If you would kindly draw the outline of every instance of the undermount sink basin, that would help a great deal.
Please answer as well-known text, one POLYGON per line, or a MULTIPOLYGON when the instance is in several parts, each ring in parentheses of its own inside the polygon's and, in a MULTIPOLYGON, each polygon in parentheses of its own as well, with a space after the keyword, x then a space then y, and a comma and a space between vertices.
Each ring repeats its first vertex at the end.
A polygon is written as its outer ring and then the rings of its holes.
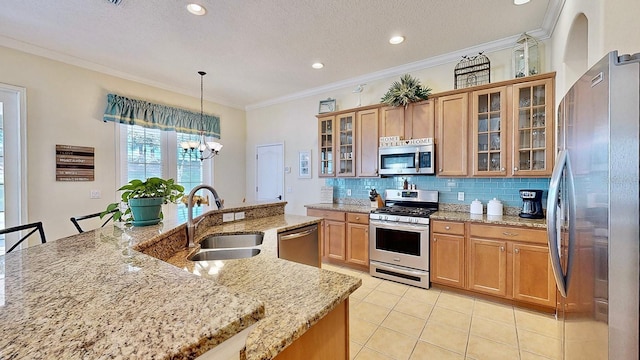
POLYGON ((197 262, 198 261, 209 261, 222 260, 239 259, 252 257, 257 255, 260 253, 260 249, 254 248, 243 248, 239 249, 224 249, 210 250, 200 251, 190 256, 188 260, 197 262))
POLYGON ((216 235, 209 236, 203 239, 200 244, 201 249, 213 249, 236 248, 240 248, 258 246, 262 244, 264 235, 261 233, 256 233, 252 234, 238 234, 216 235))

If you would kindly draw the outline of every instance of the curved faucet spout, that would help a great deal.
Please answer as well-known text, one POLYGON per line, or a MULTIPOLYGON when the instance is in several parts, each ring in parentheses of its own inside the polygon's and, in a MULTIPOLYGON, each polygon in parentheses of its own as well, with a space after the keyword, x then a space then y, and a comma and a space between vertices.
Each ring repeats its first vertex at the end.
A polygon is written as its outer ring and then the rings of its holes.
POLYGON ((222 202, 214 188, 210 186, 205 184, 201 184, 193 188, 190 192, 188 196, 187 205, 187 213, 188 217, 187 224, 187 247, 194 247, 195 245, 194 240, 196 225, 193 220, 193 199, 197 191, 201 189, 206 189, 210 191, 213 195, 216 205, 219 210, 223 208, 222 202))

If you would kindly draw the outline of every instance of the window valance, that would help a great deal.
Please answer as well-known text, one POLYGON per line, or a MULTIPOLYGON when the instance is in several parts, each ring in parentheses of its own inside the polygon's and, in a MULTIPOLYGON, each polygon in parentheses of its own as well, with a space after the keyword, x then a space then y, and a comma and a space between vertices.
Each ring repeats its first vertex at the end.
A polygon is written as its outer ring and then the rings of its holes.
POLYGON ((141 100, 128 98, 114 94, 107 94, 107 106, 103 118, 104 122, 109 121, 132 125, 138 125, 144 127, 184 133, 199 134, 202 129, 205 135, 220 139, 220 119, 218 116, 203 114, 201 123, 201 114, 196 112, 148 102, 141 100))

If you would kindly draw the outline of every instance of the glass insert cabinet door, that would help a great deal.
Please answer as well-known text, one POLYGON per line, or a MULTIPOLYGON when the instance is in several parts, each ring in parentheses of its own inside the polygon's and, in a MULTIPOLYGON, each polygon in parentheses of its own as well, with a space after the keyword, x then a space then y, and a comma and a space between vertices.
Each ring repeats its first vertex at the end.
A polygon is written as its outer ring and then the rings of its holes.
POLYGON ((337 176, 355 176, 355 170, 354 161, 355 157, 354 148, 355 112, 338 115, 337 118, 339 128, 338 149, 338 157, 339 155, 338 164, 339 164, 337 176))
POLYGON ((514 98, 514 114, 517 118, 515 119, 514 149, 513 174, 524 174, 539 175, 550 174, 552 167, 552 154, 553 122, 553 104, 552 85, 550 80, 542 80, 523 84, 515 85, 513 90, 514 98))
POLYGON ((319 157, 320 161, 319 168, 319 176, 335 176, 334 163, 334 149, 335 145, 334 140, 334 126, 335 118, 332 116, 319 119, 319 157))
POLYGON ((506 106, 506 87, 501 87, 485 90, 477 91, 473 93, 473 137, 474 141, 473 148, 473 171, 474 175, 506 175, 506 138, 505 134, 506 106))

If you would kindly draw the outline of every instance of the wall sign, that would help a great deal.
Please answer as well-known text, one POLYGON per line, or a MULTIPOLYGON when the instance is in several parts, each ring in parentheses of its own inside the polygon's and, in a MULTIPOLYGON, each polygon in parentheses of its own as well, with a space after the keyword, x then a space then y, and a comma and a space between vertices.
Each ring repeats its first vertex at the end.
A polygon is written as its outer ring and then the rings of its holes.
POLYGON ((56 181, 94 181, 94 165, 95 149, 92 147, 88 147, 65 145, 56 145, 56 181))

